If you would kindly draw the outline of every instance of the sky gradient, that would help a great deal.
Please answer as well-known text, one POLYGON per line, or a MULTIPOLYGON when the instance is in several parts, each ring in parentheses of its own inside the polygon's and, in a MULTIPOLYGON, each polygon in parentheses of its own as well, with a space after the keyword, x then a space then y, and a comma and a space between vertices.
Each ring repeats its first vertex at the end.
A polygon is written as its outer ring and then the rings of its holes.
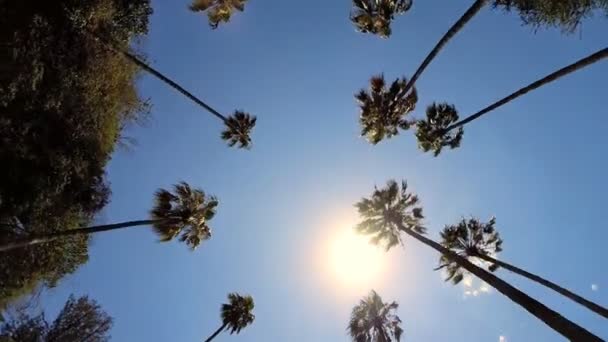
MULTIPOLYGON (((179 243, 160 244, 149 229, 140 228, 96 235, 90 249, 90 262, 42 297, 42 305, 53 316, 70 293, 91 295, 114 318, 113 341, 201 341, 220 326, 219 307, 231 290, 251 294, 256 303, 254 324, 235 336, 221 334, 216 341, 348 341, 346 327, 352 306, 373 287, 386 301, 397 300, 406 341, 499 341, 557 341, 560 336, 495 290, 467 296, 465 286, 444 283, 441 274, 433 271, 440 255, 411 239, 382 256, 372 279, 350 285, 340 281, 330 265, 333 242, 358 221, 354 203, 390 179, 406 179, 423 204, 430 237, 437 239, 441 227, 473 214, 484 220, 494 215, 505 246, 501 258, 556 282, 604 306, 608 304, 608 274, 603 266, 608 231, 605 217, 608 165, 606 157, 606 106, 608 63, 601 62, 523 97, 466 126, 461 149, 444 151, 437 159, 418 150, 411 131, 373 146, 359 136, 358 109, 352 95, 382 71, 388 80, 411 74, 443 33, 466 9, 470 2, 416 1, 410 12, 394 20, 392 37, 386 40, 356 32, 348 19, 350 1, 309 1, 253 0, 229 24, 210 31, 204 15, 189 13, 186 2, 156 0, 149 36, 142 46, 152 64, 224 114, 241 108, 259 117, 251 151, 230 149, 219 139, 222 123, 153 77, 143 75, 140 90, 154 104, 150 118, 143 126, 131 128, 127 134, 138 141, 132 149, 117 151, 107 170, 113 191, 112 202, 98 219, 106 223, 146 218, 155 190, 184 180, 220 198, 218 213, 211 223, 214 236, 193 253, 179 243)), ((580 34, 562 35, 557 29, 535 32, 520 25, 519 17, 485 8, 443 51, 416 83, 420 99, 414 115, 420 118, 431 101, 448 101, 466 116, 542 76, 606 46, 607 20, 599 17, 585 22, 580 34)), ((537 285, 501 270, 499 276, 603 338, 608 338, 606 320, 537 285)))

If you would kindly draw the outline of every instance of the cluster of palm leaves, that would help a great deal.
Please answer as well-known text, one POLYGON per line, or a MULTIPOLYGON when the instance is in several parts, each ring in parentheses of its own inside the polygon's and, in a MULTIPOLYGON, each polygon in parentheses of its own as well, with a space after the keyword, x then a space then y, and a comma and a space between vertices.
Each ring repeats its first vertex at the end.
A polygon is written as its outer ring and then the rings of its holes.
POLYGON ((221 311, 222 325, 208 338, 204 342, 208 342, 212 340, 223 331, 227 331, 231 334, 238 333, 247 326, 252 324, 255 319, 255 316, 252 312, 254 308, 254 301, 252 297, 248 295, 241 295, 237 293, 230 293, 228 296, 228 303, 222 304, 221 311))
POLYGON ((194 12, 202 12, 207 11, 209 24, 212 29, 216 29, 222 22, 226 23, 229 22, 234 10, 244 11, 246 0, 194 0, 189 9, 194 12))
POLYGON ((225 122, 226 129, 222 133, 221 138, 227 142, 230 147, 237 145, 236 147, 248 149, 252 146, 251 133, 256 123, 257 118, 245 112, 236 110, 234 114, 226 119, 225 122))
POLYGON ((446 103, 438 104, 434 103, 427 107, 426 114, 426 118, 421 120, 416 121, 416 137, 418 141, 419 148, 426 152, 433 151, 434 155, 438 156, 444 147, 448 147, 452 149, 459 147, 464 133, 462 126, 455 132, 448 130, 450 125, 458 121, 458 115, 454 106, 446 103))
POLYGON ((362 89, 355 96, 360 108, 360 113, 361 135, 367 138, 370 143, 376 144, 386 138, 391 138, 399 133, 399 129, 406 130, 410 128, 412 121, 406 116, 414 110, 418 99, 416 89, 412 88, 407 94, 404 90, 408 81, 404 78, 394 80, 389 88, 387 86, 383 75, 371 77, 369 91, 362 89))
POLYGON ((398 308, 398 303, 394 301, 390 303, 384 303, 382 299, 376 292, 372 290, 369 295, 361 299, 360 303, 353 308, 348 328, 348 330, 353 342, 389 342, 393 340, 399 341, 403 333, 401 326, 401 319, 397 316, 395 312, 398 308))
POLYGON ((378 35, 384 38, 388 38, 391 34, 391 23, 395 16, 402 14, 409 10, 412 5, 412 0, 353 0, 353 9, 351 13, 351 20, 356 27, 358 31, 365 33, 370 33, 378 35))

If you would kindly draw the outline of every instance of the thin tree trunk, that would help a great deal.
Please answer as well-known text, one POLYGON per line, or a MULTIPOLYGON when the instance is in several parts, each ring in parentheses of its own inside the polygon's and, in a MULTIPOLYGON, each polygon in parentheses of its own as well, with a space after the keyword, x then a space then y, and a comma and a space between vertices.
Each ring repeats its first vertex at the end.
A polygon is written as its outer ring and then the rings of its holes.
POLYGON ((137 57, 129 52, 121 48, 119 48, 106 41, 94 33, 90 32, 92 35, 108 49, 114 52, 121 54, 132 62, 170 86, 197 104, 205 109, 225 123, 227 122, 227 118, 216 110, 211 107, 175 82, 169 78, 153 68, 137 57))
POLYGON ((608 48, 604 48, 576 62, 558 70, 532 83, 525 87, 520 89, 508 96, 496 102, 474 114, 448 127, 445 131, 446 133, 454 129, 462 126, 503 105, 529 92, 569 74, 608 57, 608 48))
POLYGON ((173 219, 159 219, 157 220, 145 220, 129 221, 120 223, 95 226, 64 230, 46 234, 36 235, 0 245, 0 252, 52 241, 61 237, 81 235, 86 235, 94 233, 102 232, 138 226, 145 226, 173 219))
POLYGON ((604 341, 582 327, 569 320, 528 295, 521 291, 489 272, 473 264, 465 258, 460 256, 436 242, 428 238, 409 229, 400 229, 412 237, 448 257, 462 267, 482 280, 538 318, 558 333, 572 341, 604 341))
POLYGON ((205 342, 209 342, 215 338, 218 335, 226 328, 227 324, 228 323, 224 323, 221 327, 216 330, 212 335, 205 340, 205 342))
POLYGON ((564 296, 600 315, 608 319, 608 309, 605 308, 578 295, 548 280, 507 263, 482 254, 474 255, 474 256, 499 266, 512 272, 529 279, 551 289, 564 296))
POLYGON ((487 0, 476 0, 473 4, 444 35, 426 57, 414 74, 401 93, 406 94, 414 85, 417 80, 426 68, 437 55, 444 46, 470 21, 484 6, 487 0))

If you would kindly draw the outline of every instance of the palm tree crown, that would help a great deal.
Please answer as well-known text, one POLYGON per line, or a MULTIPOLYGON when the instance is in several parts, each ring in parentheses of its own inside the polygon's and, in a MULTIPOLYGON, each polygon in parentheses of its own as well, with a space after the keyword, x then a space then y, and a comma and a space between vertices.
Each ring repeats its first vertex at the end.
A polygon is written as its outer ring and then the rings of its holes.
POLYGON ((195 249, 202 241, 210 238, 211 234, 211 229, 208 225, 208 221, 214 217, 218 201, 214 196, 208 197, 201 189, 193 189, 185 182, 181 182, 173 186, 173 193, 164 189, 159 189, 155 195, 155 205, 150 214, 153 220, 158 220, 152 225, 159 236, 161 241, 169 241, 176 237, 181 233, 179 240, 186 243, 191 249, 195 249))
POLYGON ((456 132, 446 130, 450 125, 458 121, 459 116, 454 106, 446 103, 438 104, 434 103, 427 107, 425 120, 420 120, 416 122, 416 136, 418 141, 418 145, 424 152, 433 151, 434 155, 438 156, 444 147, 449 147, 452 149, 459 147, 463 136, 463 128, 460 126, 456 132))
POLYGON ((362 127, 361 135, 366 137, 369 142, 376 144, 385 138, 390 138, 398 134, 398 129, 408 130, 413 122, 407 120, 406 116, 414 110, 418 99, 416 89, 412 88, 406 95, 403 91, 408 81, 405 78, 397 79, 387 89, 383 74, 371 78, 370 83, 370 90, 361 89, 355 96, 361 110, 360 117, 360 123, 362 127))
MULTIPOLYGON (((469 259, 481 255, 494 256, 501 251, 503 242, 495 228, 496 219, 493 216, 486 224, 474 218, 468 219, 462 219, 457 225, 447 225, 441 233, 441 244, 461 256, 469 259)), ((446 269, 446 281, 450 280, 455 284, 459 283, 464 277, 464 272, 458 264, 443 254, 439 260, 440 265, 437 269, 446 269)), ((488 266, 488 270, 493 272, 499 267, 495 264, 488 266)))
POLYGON ((222 139, 227 141, 228 145, 232 147, 236 145, 240 148, 250 149, 252 141, 250 136, 252 131, 256 124, 257 118, 245 112, 236 110, 234 114, 228 117, 225 122, 226 128, 222 133, 222 139))
POLYGON ((353 0, 353 9, 351 13, 351 20, 359 32, 376 34, 384 38, 388 38, 392 33, 390 25, 395 16, 402 14, 409 10, 412 5, 412 0, 353 0))
POLYGON ((221 22, 229 22, 230 19, 235 8, 237 11, 244 11, 245 4, 247 0, 194 0, 189 9, 194 12, 203 12, 209 10, 207 12, 209 23, 212 29, 216 29, 221 22))
POLYGON ((236 333, 238 334, 244 328, 253 323, 255 316, 252 312, 254 308, 254 301, 252 297, 248 295, 242 296, 236 293, 230 293, 228 296, 229 303, 222 304, 221 311, 221 315, 223 323, 226 327, 226 330, 230 331, 230 334, 236 333))
POLYGON ((418 203, 418 196, 407 192, 407 184, 404 180, 400 186, 394 180, 390 180, 385 187, 380 189, 376 188, 372 194, 371 198, 364 198, 355 205, 363 219, 355 228, 360 233, 368 235, 372 235, 371 242, 375 244, 382 244, 387 250, 396 245, 402 243, 400 233, 404 229, 409 229, 421 234, 426 233, 426 228, 422 226, 422 219, 424 218, 421 207, 416 206, 418 203))
POLYGON ((373 289, 368 296, 362 299, 358 305, 353 308, 348 328, 348 330, 353 342, 383 342, 400 341, 403 331, 400 326, 401 320, 395 313, 398 307, 398 303, 394 302, 390 303, 384 303, 381 298, 373 289))

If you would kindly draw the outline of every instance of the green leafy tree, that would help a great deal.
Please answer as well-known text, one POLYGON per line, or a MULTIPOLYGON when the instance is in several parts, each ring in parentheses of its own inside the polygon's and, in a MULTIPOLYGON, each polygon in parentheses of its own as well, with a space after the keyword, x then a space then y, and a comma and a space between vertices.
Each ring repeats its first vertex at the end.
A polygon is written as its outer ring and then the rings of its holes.
POLYGON ((495 8, 501 8, 508 12, 514 11, 517 12, 525 25, 530 25, 536 29, 543 27, 556 27, 561 28, 563 32, 568 33, 574 32, 581 24, 584 18, 592 16, 595 12, 602 12, 608 16, 608 0, 495 0, 493 4, 495 8))
POLYGON ((212 29, 217 29, 221 22, 228 23, 234 11, 237 10, 241 12, 244 11, 247 0, 194 0, 189 9, 194 12, 207 12, 209 24, 212 29))
POLYGON ((441 153, 443 147, 455 148, 460 146, 463 134, 463 126, 535 89, 539 88, 574 72, 605 59, 608 57, 608 48, 604 48, 567 66, 560 69, 526 86, 503 98, 475 113, 459 121, 459 117, 457 111, 453 105, 443 104, 438 105, 434 104, 428 107, 426 114, 426 119, 417 121, 416 126, 417 128, 416 135, 419 147, 425 152, 432 151, 436 157, 441 153))
POLYGON ((407 115, 414 110, 418 99, 416 89, 413 87, 409 93, 402 92, 407 83, 406 78, 396 79, 388 88, 382 74, 371 78, 369 92, 362 88, 355 96, 360 108, 360 115, 361 135, 365 137, 371 144, 376 144, 386 138, 391 138, 399 133, 399 129, 406 130, 412 125, 412 121, 408 120, 407 115))
POLYGON ((228 296, 228 303, 222 304, 221 311, 222 325, 210 336, 204 342, 208 342, 212 340, 223 331, 229 331, 230 334, 239 333, 243 329, 254 322, 255 316, 252 312, 254 308, 254 301, 252 297, 248 295, 243 296, 236 293, 230 293, 228 296))
POLYGON ((362 219, 355 229, 360 233, 371 236, 372 243, 381 245, 388 249, 402 243, 401 234, 407 235, 440 253, 459 265, 464 269, 481 279, 511 300, 525 309, 557 332, 571 340, 600 341, 602 340, 585 329, 571 321, 494 275, 440 244, 424 236, 426 230, 422 223, 423 218, 422 209, 418 204, 418 197, 408 192, 406 183, 402 181, 401 186, 394 181, 389 181, 386 187, 374 190, 370 198, 364 198, 355 205, 362 219))
MULTIPOLYGON (((526 271, 520 268, 496 259, 496 255, 502 251, 502 245, 503 241, 495 227, 496 222, 495 218, 491 218, 487 223, 481 222, 474 218, 467 220, 463 219, 455 225, 447 225, 441 233, 441 244, 461 256, 468 259, 473 260, 477 259, 488 264, 488 269, 492 272, 501 267, 535 282, 555 291, 594 312, 608 319, 608 309, 586 299, 554 283, 539 276, 526 271)), ((446 270, 447 280, 452 280, 455 284, 460 282, 463 278, 463 269, 456 263, 444 256, 440 257, 440 267, 446 270)))
POLYGON ((214 216, 219 202, 214 196, 208 197, 201 189, 192 189, 189 184, 182 182, 175 185, 173 192, 160 188, 155 195, 155 205, 150 214, 150 219, 72 229, 61 230, 53 233, 30 236, 0 245, 0 252, 21 248, 38 244, 50 242, 62 237, 81 236, 101 232, 139 226, 152 226, 162 242, 170 241, 177 238, 193 250, 203 242, 211 237, 211 229, 207 224, 214 216))
POLYGON ((383 38, 388 38, 391 34, 391 23, 397 15, 400 15, 406 12, 411 8, 413 0, 353 0, 353 7, 350 18, 353 23, 359 32, 376 34, 383 38))
POLYGON ((358 305, 353 308, 348 328, 348 330, 353 342, 383 342, 400 341, 403 331, 400 326, 402 322, 395 312, 398 308, 398 303, 394 301, 390 303, 384 303, 382 299, 373 289, 368 296, 363 298, 358 305))
POLYGON ((85 341, 89 342, 105 342, 110 340, 109 332, 112 326, 112 318, 94 301, 85 296, 76 299, 74 296, 70 296, 66 303, 54 321, 50 325, 45 319, 44 314, 32 317, 25 315, 9 322, 4 324, 0 329, 0 342, 81 342, 85 341))
MULTIPOLYGON (((35 234, 48 234, 59 229, 70 229, 88 224, 108 201, 110 190, 105 178, 104 168, 116 146, 123 140, 123 128, 141 119, 147 111, 147 102, 138 95, 135 85, 139 68, 124 62, 122 57, 101 47, 89 36, 82 34, 81 25, 88 22, 92 31, 110 37, 123 47, 135 50, 131 42, 147 32, 148 17, 151 12, 149 0, 105 0, 45 2, 24 0, 20 1, 4 1, 0 7, 0 104, 0 218, 0 243, 35 234)), ((45 247, 3 253, 0 259, 0 311, 9 302, 42 285, 52 286, 64 275, 72 272, 87 259, 87 237, 60 239, 45 247)))

